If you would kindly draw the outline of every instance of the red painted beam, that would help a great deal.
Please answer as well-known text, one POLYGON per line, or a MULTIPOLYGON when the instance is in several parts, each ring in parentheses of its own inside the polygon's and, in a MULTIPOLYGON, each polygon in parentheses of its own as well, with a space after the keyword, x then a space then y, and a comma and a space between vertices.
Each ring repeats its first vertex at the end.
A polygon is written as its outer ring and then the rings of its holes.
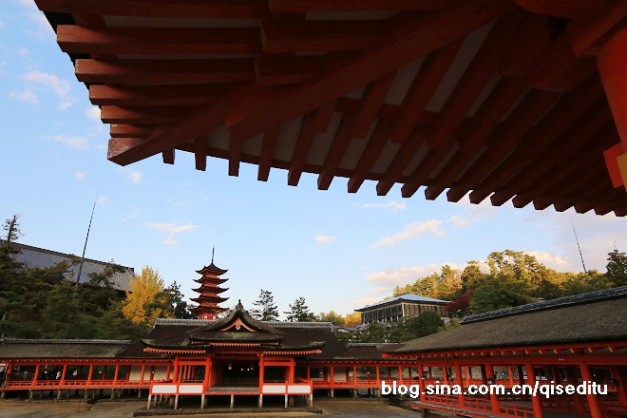
POLYGON ((390 129, 390 123, 388 122, 379 121, 364 150, 348 182, 347 188, 349 193, 356 193, 371 172, 373 167, 381 153, 387 141, 390 129))
POLYGON ((248 82, 254 80, 254 68, 253 61, 248 59, 210 60, 133 60, 114 62, 110 62, 88 59, 77 59, 75 65, 75 72, 78 80, 86 83, 107 84, 163 84, 167 85, 206 84, 214 83, 218 84, 248 82))
POLYGON ((159 55, 164 56, 192 54, 196 55, 209 54, 257 54, 261 52, 258 28, 214 29, 158 28, 108 28, 104 29, 69 25, 58 25, 57 30, 57 41, 63 52, 74 53, 115 55, 125 54, 142 55, 159 55))
POLYGON ((179 0, 175 1, 167 0, 36 0, 35 2, 42 11, 73 13, 95 14, 117 16, 154 17, 176 18, 221 19, 259 19, 268 17, 268 10, 266 5, 263 1, 253 0, 179 0))
POLYGON ((419 57, 436 50, 471 31, 499 17, 512 9, 512 3, 496 0, 476 0, 465 2, 453 9, 428 15, 411 22, 405 27, 399 29, 399 34, 388 38, 381 45, 358 56, 350 62, 338 68, 329 69, 325 77, 307 86, 277 95, 270 105, 265 101, 249 111, 231 114, 229 119, 233 134, 242 138, 249 138, 274 127, 301 114, 306 113, 316 108, 377 79, 413 61, 419 57))
POLYGON ((309 52, 355 51, 369 49, 373 44, 386 36, 388 31, 388 21, 373 20, 357 21, 278 21, 264 21, 262 25, 262 43, 263 51, 267 54, 298 53, 309 52))
POLYGON ((135 162, 171 148, 176 148, 178 145, 211 131, 223 125, 225 120, 226 110, 226 100, 221 100, 207 108, 202 108, 184 119, 169 126, 167 130, 160 130, 155 132, 147 139, 143 141, 127 141, 121 142, 113 138, 109 141, 108 159, 120 165, 125 165, 135 162))
POLYGON ((327 190, 329 187, 336 173, 352 137, 352 127, 353 121, 351 117, 345 114, 340 122, 340 123, 322 168, 322 171, 318 178, 318 188, 321 190, 327 190))
POLYGON ((408 90, 393 124, 393 129, 390 135, 391 142, 401 143, 405 142, 414 129, 416 124, 421 117, 428 103, 436 90, 454 58, 457 54, 462 43, 462 39, 459 39, 437 51, 426 56, 417 75, 408 90))
POLYGON ((267 181, 269 177, 270 169, 272 165, 272 159, 278 138, 279 134, 279 130, 272 130, 264 133, 261 153, 259 164, 258 173, 258 180, 263 181, 267 181))
POLYGON ((354 0, 348 1, 326 0, 268 0, 270 10, 275 13, 302 13, 314 11, 317 12, 353 12, 376 11, 424 11, 446 9, 453 7, 459 4, 461 0, 354 0))
POLYGON ((366 137, 380 110, 387 93, 394 78, 395 71, 369 84, 360 102, 358 110, 354 117, 353 130, 353 136, 356 138, 364 138, 366 137))
POLYGON ((93 105, 140 106, 178 106, 205 105, 211 103, 218 97, 224 96, 225 90, 222 86, 214 85, 192 85, 170 86, 129 86, 89 85, 89 98, 93 105))

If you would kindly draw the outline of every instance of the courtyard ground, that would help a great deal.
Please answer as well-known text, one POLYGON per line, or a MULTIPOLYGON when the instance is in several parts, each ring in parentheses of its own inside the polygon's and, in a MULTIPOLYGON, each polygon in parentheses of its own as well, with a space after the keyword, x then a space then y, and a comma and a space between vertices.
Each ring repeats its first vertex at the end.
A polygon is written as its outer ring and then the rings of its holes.
MULTIPOLYGON (((61 402, 49 401, 35 401, 5 400, 0 402, 0 418, 131 418, 135 411, 145 407, 145 401, 118 401, 112 402, 100 401, 92 405, 78 401, 61 402)), ((384 417, 396 418, 421 417, 416 412, 389 405, 385 402, 342 400, 320 400, 315 402, 315 406, 322 410, 322 414, 307 412, 254 413, 256 418, 319 417, 354 418, 363 417, 367 418, 384 417)), ((191 415, 195 417, 228 418, 237 418, 250 416, 250 413, 212 413, 206 414, 191 415)), ((168 415, 169 418, 189 418, 190 415, 168 415)))

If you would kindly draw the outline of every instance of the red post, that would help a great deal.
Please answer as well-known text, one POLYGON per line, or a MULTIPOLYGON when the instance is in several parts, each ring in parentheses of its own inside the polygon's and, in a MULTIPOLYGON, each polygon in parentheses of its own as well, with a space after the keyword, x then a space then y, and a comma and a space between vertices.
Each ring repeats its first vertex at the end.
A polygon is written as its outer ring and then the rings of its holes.
POLYGON ((264 362, 265 356, 264 358, 263 353, 260 357, 259 364, 259 390, 261 391, 263 388, 264 378, 264 371, 265 367, 264 362))
MULTIPOLYGON (((590 393, 586 395, 590 412, 592 418, 602 418, 603 416, 600 406, 600 404, 596 394, 590 393)), ((580 363, 579 366, 582 378, 585 383, 593 381, 593 377, 590 368, 590 366, 584 363, 580 363)))
MULTIPOLYGON (((491 384, 495 384, 496 380, 493 365, 489 364, 484 366, 485 376, 485 383, 489 385, 491 384)), ((498 415, 499 413, 499 403, 497 394, 490 390, 490 399, 492 412, 498 415)), ((509 366, 508 368, 508 374, 509 372, 509 366)))
POLYGON ((462 368, 460 364, 456 364, 456 380, 461 390, 458 396, 459 405, 461 408, 465 408, 464 385, 462 372, 462 368))
POLYGON ((40 368, 40 364, 38 363, 37 362, 36 366, 32 382, 31 383, 31 387, 34 388, 36 387, 37 382, 40 368))
MULTIPOLYGON (((532 403, 534 416, 536 418, 544 418, 542 407, 541 400, 539 396, 531 396, 532 403)), ((533 387, 541 382, 536 382, 536 377, 534 369, 532 364, 526 364, 525 367, 527 374, 527 384, 533 387)))
POLYGON ((611 369, 613 377, 618 383, 617 387, 619 403, 623 408, 627 408, 627 372, 621 366, 616 366, 611 369))
POLYGON ((87 386, 89 386, 90 385, 92 380, 93 372, 94 365, 90 363, 89 368, 87 380, 87 386))

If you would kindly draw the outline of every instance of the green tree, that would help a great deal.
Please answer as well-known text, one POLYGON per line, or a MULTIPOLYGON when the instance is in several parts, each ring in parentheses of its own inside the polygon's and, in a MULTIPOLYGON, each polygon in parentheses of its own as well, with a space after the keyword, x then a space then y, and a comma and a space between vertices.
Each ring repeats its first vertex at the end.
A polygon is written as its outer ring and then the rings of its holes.
POLYGON ((609 253, 607 258, 608 262, 606 266, 607 271, 606 276, 612 287, 627 285, 627 254, 624 252, 619 252, 616 248, 613 251, 609 253))
POLYGON ((480 313, 510 307, 516 306, 531 302, 531 298, 528 296, 529 290, 527 284, 524 280, 514 277, 504 272, 500 272, 494 276, 486 276, 475 290, 470 304, 471 308, 474 313, 480 313))
POLYGON ((315 316, 309 309, 307 305, 304 297, 300 297, 295 300, 293 304, 289 304, 290 311, 284 311, 288 322, 312 322, 316 320, 315 316))
POLYGON ((190 311, 187 303, 184 299, 184 296, 180 290, 180 286, 175 280, 169 287, 164 290, 167 299, 166 304, 167 305, 166 312, 166 316, 179 319, 194 319, 195 315, 190 311))
POLYGON ((426 311, 415 317, 408 318, 405 323, 405 326, 414 339, 435 333, 445 324, 440 316, 440 315, 435 312, 430 311, 426 311))
POLYGON ((321 312, 319 315, 319 320, 325 322, 330 322, 337 326, 344 325, 345 323, 345 319, 342 315, 337 313, 332 310, 328 312, 321 312))
POLYGON ((263 321, 278 320, 279 313, 276 305, 274 302, 274 297, 272 292, 261 289, 259 299, 252 303, 258 308, 251 309, 251 315, 255 318, 263 321))
POLYGON ((482 272, 478 261, 471 260, 464 269, 461 275, 462 288, 465 290, 474 289, 478 283, 484 275, 482 272))

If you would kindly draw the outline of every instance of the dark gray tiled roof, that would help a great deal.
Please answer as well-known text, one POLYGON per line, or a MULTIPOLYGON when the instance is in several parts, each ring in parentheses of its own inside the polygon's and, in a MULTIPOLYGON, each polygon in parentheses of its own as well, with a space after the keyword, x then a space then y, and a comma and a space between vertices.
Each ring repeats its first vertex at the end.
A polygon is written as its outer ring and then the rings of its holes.
MULTIPOLYGON (((46 268, 51 267, 60 262, 66 262, 71 263, 71 259, 70 254, 66 254, 54 251, 31 246, 19 243, 12 243, 21 251, 15 256, 15 260, 31 268, 46 268)), ((113 288, 120 291, 130 291, 130 281, 135 277, 133 268, 121 266, 123 271, 115 273, 111 279, 113 288)), ((101 273, 110 263, 86 258, 81 272, 80 283, 85 283, 89 282, 91 273, 101 273)), ((71 277, 69 273, 67 279, 75 282, 79 267, 78 265, 73 265, 71 268, 71 277)))
POLYGON ((552 344, 570 344, 596 342, 627 341, 627 285, 623 287, 571 297, 556 299, 546 303, 525 305, 514 309, 496 311, 473 317, 463 322, 461 326, 404 343, 396 349, 389 350, 390 353, 417 353, 448 350, 523 346, 534 346, 552 344))
POLYGON ((64 359, 103 358, 114 358, 132 343, 127 340, 84 340, 74 339, 70 340, 56 339, 8 339, 4 340, 0 340, 0 359, 31 359, 54 358, 64 359))

